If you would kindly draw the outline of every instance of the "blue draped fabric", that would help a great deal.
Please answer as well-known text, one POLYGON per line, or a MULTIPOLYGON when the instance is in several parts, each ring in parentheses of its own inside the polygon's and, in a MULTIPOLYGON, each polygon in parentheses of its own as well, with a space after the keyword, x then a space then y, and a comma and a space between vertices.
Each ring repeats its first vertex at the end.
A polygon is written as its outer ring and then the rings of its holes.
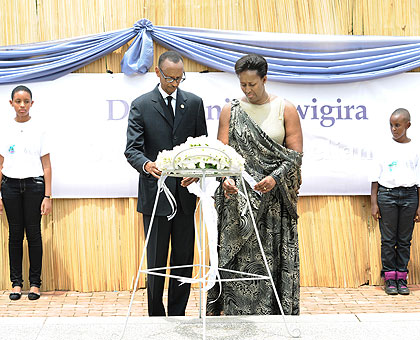
POLYGON ((203 65, 219 70, 233 73, 236 60, 244 54, 257 53, 265 56, 269 64, 268 76, 270 80, 294 83, 336 83, 369 80, 404 72, 420 66, 420 37, 358 36, 291 34, 239 31, 231 31, 175 27, 154 26, 148 19, 141 19, 132 28, 72 39, 21 45, 0 47, 0 84, 28 81, 39 81, 55 79, 90 63, 110 53, 134 39, 121 62, 122 72, 128 75, 147 72, 153 64, 153 45, 154 41, 169 49, 176 50, 186 57, 203 65))
POLYGON ((52 80, 58 78, 84 66, 108 54, 129 42, 133 38, 137 35, 138 30, 133 28, 72 39, 20 45, 0 47, 0 84, 36 81, 52 80))

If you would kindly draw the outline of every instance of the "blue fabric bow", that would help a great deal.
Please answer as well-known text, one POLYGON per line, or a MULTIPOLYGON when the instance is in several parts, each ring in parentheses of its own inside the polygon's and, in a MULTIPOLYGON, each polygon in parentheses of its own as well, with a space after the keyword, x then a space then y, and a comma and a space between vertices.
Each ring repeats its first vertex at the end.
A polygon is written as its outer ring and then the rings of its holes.
POLYGON ((125 53, 121 62, 121 69, 124 74, 129 75, 136 73, 146 73, 153 63, 153 56, 154 56, 152 35, 154 28, 153 24, 147 19, 142 19, 134 24, 134 30, 137 34, 136 38, 125 53))

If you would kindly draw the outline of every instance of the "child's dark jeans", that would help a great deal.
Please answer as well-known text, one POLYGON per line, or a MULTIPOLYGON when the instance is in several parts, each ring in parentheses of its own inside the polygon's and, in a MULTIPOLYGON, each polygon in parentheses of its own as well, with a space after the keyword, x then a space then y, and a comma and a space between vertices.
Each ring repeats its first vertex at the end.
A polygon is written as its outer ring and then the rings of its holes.
POLYGON ((13 286, 23 286, 22 271, 23 241, 25 231, 28 242, 30 266, 29 275, 30 286, 40 287, 41 283, 42 255, 42 244, 40 223, 41 221, 41 206, 44 196, 44 177, 34 177, 22 179, 16 179, 7 177, 3 175, 1 188, 3 204, 5 209, 9 226, 9 249, 10 271, 10 278, 13 286))
POLYGON ((379 185, 378 192, 378 204, 381 216, 379 223, 381 234, 381 249, 382 273, 390 271, 408 272, 407 268, 410 256, 410 249, 416 211, 418 206, 418 197, 417 186, 409 187, 405 187, 387 188, 379 185))

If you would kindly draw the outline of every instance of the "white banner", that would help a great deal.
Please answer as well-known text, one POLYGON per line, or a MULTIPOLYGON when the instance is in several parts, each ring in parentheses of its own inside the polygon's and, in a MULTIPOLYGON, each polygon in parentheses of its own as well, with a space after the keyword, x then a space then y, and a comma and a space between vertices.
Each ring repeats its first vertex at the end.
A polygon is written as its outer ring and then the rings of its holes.
MULTIPOLYGON (((153 89, 159 81, 154 72, 139 76, 129 77, 122 74, 71 74, 53 81, 26 84, 33 90, 34 104, 30 114, 39 117, 49 125, 54 148, 51 154, 53 170, 53 196, 62 198, 81 197, 137 197, 138 174, 127 162, 124 156, 128 113, 131 101, 140 95, 153 89)), ((389 126, 389 116, 396 108, 403 107, 408 109, 412 116, 412 126, 408 132, 411 137, 419 135, 420 124, 416 90, 420 87, 420 75, 413 72, 377 80, 348 84, 326 85, 298 85, 268 82, 267 87, 269 92, 288 99, 296 106, 300 115, 304 137, 303 180, 300 195, 366 195, 370 193, 370 184, 368 178, 368 168, 372 155, 373 143, 391 137, 389 126)), ((216 138, 220 109, 230 100, 242 96, 237 77, 227 73, 187 73, 187 80, 181 84, 182 89, 193 92, 203 98, 210 137, 216 138)), ((9 103, 10 93, 14 85, 1 85, 0 90, 0 124, 6 124, 16 115, 9 103)))

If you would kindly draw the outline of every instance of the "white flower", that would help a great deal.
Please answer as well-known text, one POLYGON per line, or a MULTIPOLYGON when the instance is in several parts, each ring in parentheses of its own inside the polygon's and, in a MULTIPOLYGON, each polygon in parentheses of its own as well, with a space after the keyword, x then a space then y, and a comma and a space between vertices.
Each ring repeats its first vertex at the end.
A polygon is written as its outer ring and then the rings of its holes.
POLYGON ((189 136, 186 142, 173 148, 173 150, 166 150, 162 151, 158 154, 156 162, 157 166, 160 170, 186 169, 190 170, 197 169, 206 169, 206 166, 214 169, 225 170, 243 171, 244 167, 244 159, 231 147, 215 139, 211 139, 205 136, 201 136, 194 138, 189 136))

